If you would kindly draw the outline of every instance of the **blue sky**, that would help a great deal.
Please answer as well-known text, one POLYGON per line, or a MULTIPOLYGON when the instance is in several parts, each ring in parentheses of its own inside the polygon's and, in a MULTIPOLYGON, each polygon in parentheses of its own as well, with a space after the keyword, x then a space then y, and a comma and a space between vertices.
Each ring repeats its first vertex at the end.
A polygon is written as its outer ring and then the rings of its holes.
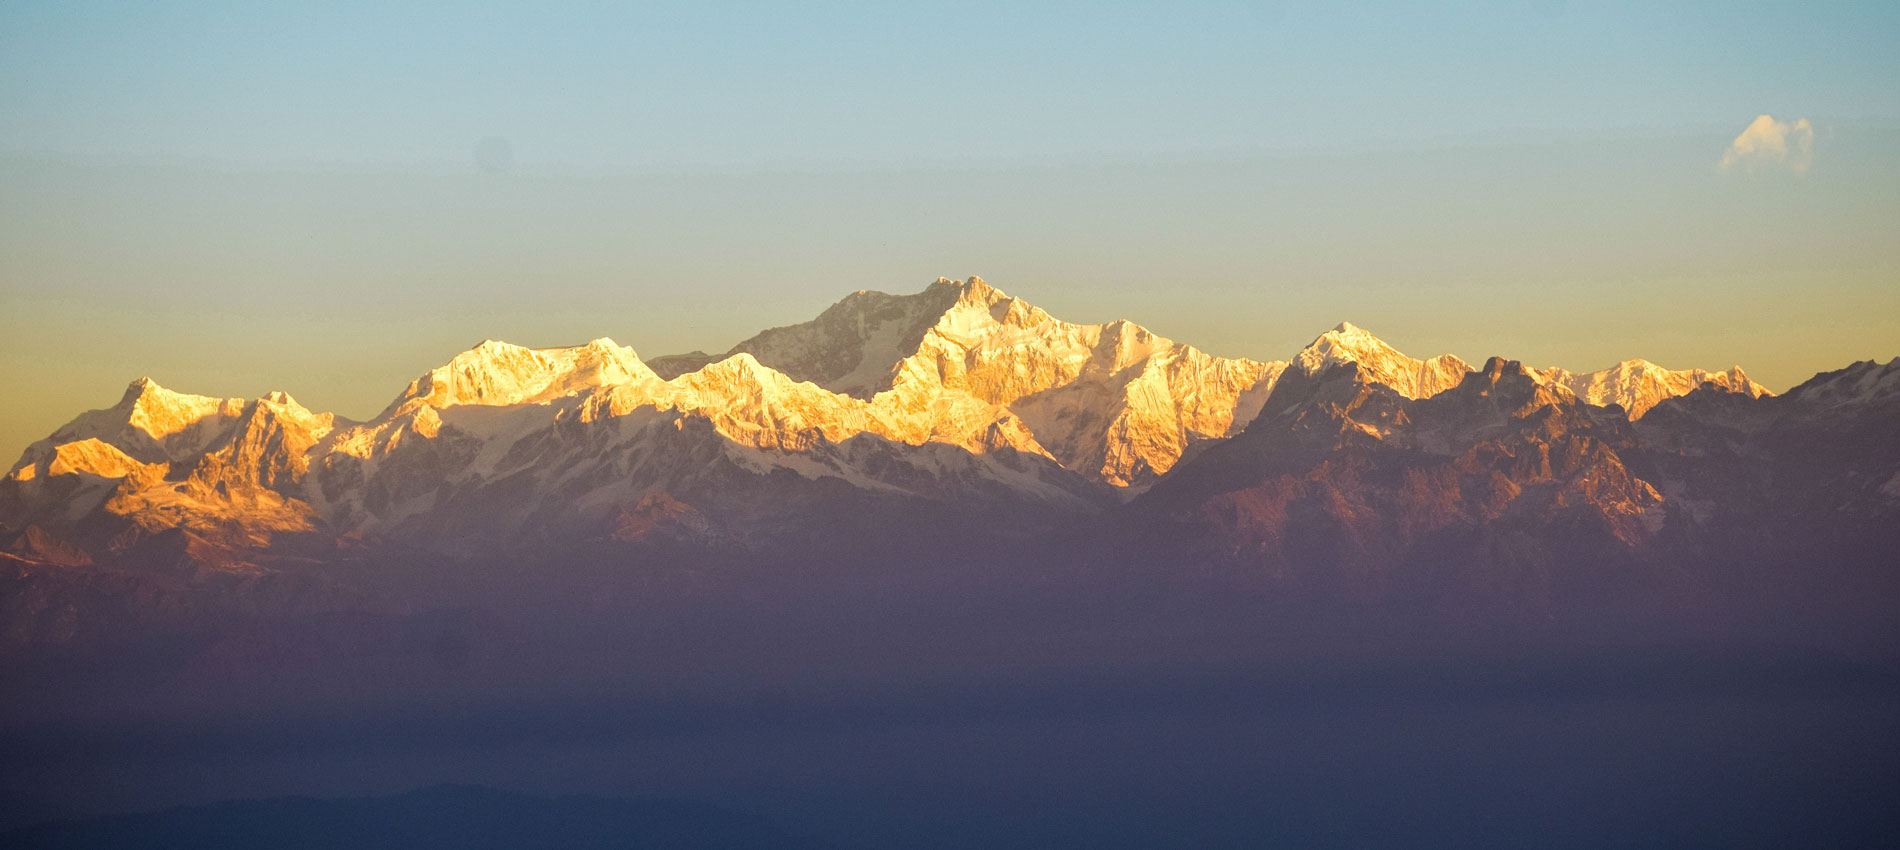
POLYGON ((1800 113, 1844 125, 1900 122, 1893 47, 1900 11, 1894 4, 1122 4, 561 4, 551 9, 485 4, 61 3, 10 3, 0 13, 0 150, 58 156, 158 156, 210 162, 465 165, 475 139, 509 138, 523 167, 584 171, 647 171, 687 165, 860 164, 1337 151, 1344 148, 1562 140, 1734 126, 1758 113, 1800 113))
POLYGON ((283 388, 313 407, 368 417, 413 376, 487 336, 546 346, 611 336, 647 354, 723 348, 763 327, 803 320, 855 288, 915 291, 940 275, 977 275, 1075 321, 1128 317, 1221 354, 1280 359, 1343 318, 1372 329, 1412 354, 1507 355, 1581 370, 1640 355, 1674 367, 1743 365, 1779 390, 1820 369, 1900 354, 1900 6, 1891 4, 705 4, 440 5, 436 4, 17 3, 0 5, 0 451, 14 450, 146 373, 181 391, 251 396, 283 388), (1809 152, 1719 168, 1725 149, 1761 114, 1804 124, 1809 152), (475 152, 491 138, 508 149, 506 168, 482 168, 475 152))

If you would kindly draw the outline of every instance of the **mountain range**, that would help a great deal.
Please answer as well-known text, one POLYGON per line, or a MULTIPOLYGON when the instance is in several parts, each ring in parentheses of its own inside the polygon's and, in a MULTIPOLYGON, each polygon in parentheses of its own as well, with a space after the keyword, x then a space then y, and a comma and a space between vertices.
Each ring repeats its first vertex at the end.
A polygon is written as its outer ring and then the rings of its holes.
POLYGON ((17 642, 71 635, 73 575, 112 575, 133 585, 159 574, 186 588, 292 573, 336 591, 342 564, 383 557, 430 563, 587 558, 633 562, 662 546, 670 559, 824 557, 867 548, 897 554, 925 537, 1035 553, 1035 560, 1133 560, 1164 573, 1190 563, 1293 591, 1388 599, 1422 591, 1531 607, 1664 584, 1697 585, 1709 565, 1843 547, 1877 561, 1900 550, 1900 362, 1854 364, 1774 396, 1741 371, 1669 370, 1640 359, 1582 374, 1495 358, 1476 368, 1451 355, 1415 360, 1351 323, 1338 325, 1283 361, 1220 358, 1128 322, 1070 324, 977 279, 939 280, 912 296, 856 291, 809 322, 766 330, 717 356, 699 352, 646 359, 607 338, 568 348, 530 349, 490 339, 421 374, 367 422, 309 410, 283 391, 252 399, 191 396, 139 378, 112 407, 86 412, 28 448, 0 483, 0 548, 10 572, 9 634, 17 642))

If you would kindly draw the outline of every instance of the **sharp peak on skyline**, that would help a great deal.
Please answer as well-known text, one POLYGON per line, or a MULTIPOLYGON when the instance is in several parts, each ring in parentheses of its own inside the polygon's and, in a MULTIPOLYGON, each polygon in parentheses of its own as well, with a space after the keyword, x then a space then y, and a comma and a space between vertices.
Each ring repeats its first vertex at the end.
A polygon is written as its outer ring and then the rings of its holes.
MULTIPOLYGON (((842 307, 859 322, 888 309, 889 302, 909 304, 910 321, 936 322, 960 310, 987 308, 990 317, 999 322, 1015 322, 1033 334, 1046 325, 1052 332, 1075 326, 997 288, 976 274, 960 279, 941 276, 906 296, 861 289, 846 295, 824 313, 842 307), (1008 303, 1010 320, 997 311, 1008 303), (876 296, 868 303, 859 296, 876 296)), ((610 368, 616 363, 639 374, 654 367, 631 348, 603 335, 584 343, 534 348, 490 337, 423 371, 422 379, 442 370, 469 370, 484 372, 492 359, 497 368, 515 369, 506 365, 526 355, 539 365, 523 362, 518 366, 578 375, 597 364, 610 368)), ((1289 357, 1259 361, 1274 363, 1363 358, 1391 362, 1412 370, 1428 365, 1446 372, 1472 370, 1473 365, 1450 353, 1416 361, 1364 327, 1344 319, 1289 357)), ((1614 379, 1619 372, 1636 376, 1652 372, 1672 381, 1674 371, 1730 375, 1752 385, 1738 365, 1724 370, 1670 370, 1643 358, 1630 358, 1592 372, 1572 372, 1560 368, 1538 369, 1553 380, 1578 380, 1593 377, 1614 379)), ((659 377, 663 380, 729 359, 747 344, 743 342, 721 355, 663 355, 652 360, 690 359, 698 362, 659 377)), ((175 396, 188 395, 164 388, 149 376, 132 381, 119 405, 132 404, 142 395, 156 391, 175 396)), ((1103 333, 1117 335, 1148 330, 1130 319, 1117 319, 1096 325, 1103 333)), ((786 330, 820 325, 825 315, 798 324, 766 330, 746 342, 786 330)), ((194 399, 249 401, 248 394, 230 396, 190 396, 194 399)), ((754 355, 762 367, 786 372, 781 363, 754 355)), ((813 376, 785 373, 795 381, 812 380, 813 376)), ((900 356, 915 352, 892 352, 900 356)))
MULTIPOLYGON (((155 400, 170 401, 180 400, 225 402, 234 400, 243 401, 248 400, 241 396, 210 396, 183 392, 166 387, 150 376, 141 376, 129 382, 115 408, 133 408, 141 403, 155 400)), ((289 398, 289 393, 279 390, 274 390, 256 397, 274 401, 278 397, 289 398)))

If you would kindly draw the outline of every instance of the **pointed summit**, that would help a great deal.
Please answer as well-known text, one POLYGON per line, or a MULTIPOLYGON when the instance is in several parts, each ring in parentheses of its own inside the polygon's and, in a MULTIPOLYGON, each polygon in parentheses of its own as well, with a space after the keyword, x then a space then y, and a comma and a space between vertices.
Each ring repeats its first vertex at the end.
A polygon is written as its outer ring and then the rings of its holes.
POLYGON ((1389 386, 1411 399, 1429 397, 1457 385, 1472 368, 1458 357, 1446 354, 1425 362, 1411 358, 1364 329, 1347 322, 1342 323, 1318 337, 1295 357, 1294 365, 1306 374, 1313 375, 1331 366, 1349 362, 1357 364, 1368 379, 1389 386))
POLYGON ((764 331, 717 358, 699 354, 659 358, 673 381, 742 352, 791 378, 874 404, 891 422, 905 422, 905 433, 965 435, 994 421, 1006 429, 1029 429, 1017 441, 1025 451, 1038 444, 1068 468, 1117 486, 1144 484, 1166 470, 1195 442, 1227 436, 1252 418, 1285 364, 1214 357, 1125 321, 1086 325, 1066 322, 973 276, 961 281, 942 276, 916 294, 898 296, 865 289, 852 293, 809 322, 764 331))
POLYGON ((162 387, 148 376, 131 381, 115 406, 84 412, 45 438, 29 446, 8 475, 18 481, 79 473, 103 480, 115 480, 154 469, 162 476, 164 464, 194 457, 214 444, 247 407, 243 399, 210 397, 178 393, 162 387))
POLYGON ((111 410, 117 412, 112 418, 121 425, 143 433, 152 440, 162 443, 170 436, 181 432, 210 417, 229 417, 237 415, 244 405, 243 399, 209 397, 175 392, 162 386, 150 377, 140 377, 129 384, 120 401, 111 410))
POLYGON ((118 406, 130 406, 148 393, 155 391, 164 391, 164 388, 149 376, 142 376, 129 383, 118 406))
POLYGON ((896 364, 914 351, 927 330, 960 304, 989 301, 999 294, 975 277, 968 282, 941 278, 917 294, 900 296, 873 290, 860 290, 845 297, 811 321, 765 330, 717 356, 698 354, 657 358, 664 368, 659 371, 669 379, 743 352, 751 355, 760 362, 796 380, 812 382, 833 391, 865 399, 888 387, 896 364))

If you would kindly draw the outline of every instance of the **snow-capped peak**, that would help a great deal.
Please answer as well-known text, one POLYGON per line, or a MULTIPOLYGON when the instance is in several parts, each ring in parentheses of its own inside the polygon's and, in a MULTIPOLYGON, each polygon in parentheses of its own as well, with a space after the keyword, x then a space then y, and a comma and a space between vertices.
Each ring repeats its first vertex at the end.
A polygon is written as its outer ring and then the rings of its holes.
POLYGON ((948 280, 941 278, 939 286, 946 285, 958 291, 958 303, 986 307, 1003 300, 1009 300, 1009 296, 987 283, 980 277, 972 276, 962 281, 948 280))
POLYGON ((1318 337, 1295 357, 1294 365, 1307 375, 1315 374, 1329 367, 1349 362, 1357 364, 1367 379, 1389 386, 1411 399, 1428 397, 1458 385, 1471 366, 1449 353, 1427 361, 1411 358, 1364 329, 1347 322, 1342 323, 1318 337))
MULTIPOLYGON (((1168 468, 1191 442, 1225 436, 1251 419, 1284 364, 1215 357, 1161 337, 1125 320, 1098 325, 1070 324, 973 276, 963 280, 941 277, 915 295, 893 295, 861 289, 830 307, 810 322, 767 330, 735 346, 724 357, 745 353, 790 378, 871 403, 873 415, 905 434, 952 434, 956 443, 996 422, 1011 434, 1029 430, 1016 439, 1018 449, 1040 454, 1045 448, 1066 467, 1119 485, 1145 481, 1168 468)), ((660 359, 667 373, 681 376, 717 359, 695 354, 660 359)))
POLYGON ((1788 397, 1801 399, 1808 404, 1817 408, 1834 408, 1872 403, 1890 403, 1900 398, 1900 358, 1894 358, 1883 364, 1875 360, 1859 361, 1839 370, 1822 373, 1788 391, 1788 397))
POLYGON ((488 339, 417 379, 385 410, 385 415, 398 414, 419 405, 441 408, 459 405, 510 405, 548 400, 594 389, 658 379, 630 347, 620 346, 605 336, 578 347, 535 349, 488 339))
MULTIPOLYGON (((686 485, 747 494, 761 475, 782 483, 835 477, 854 487, 937 498, 945 493, 1019 494, 1044 489, 1102 499, 1108 484, 1132 495, 1209 442, 1233 435, 1256 417, 1283 370, 1292 365, 1305 375, 1350 362, 1367 378, 1417 400, 1458 386, 1472 368, 1452 355, 1417 361, 1351 322, 1342 322, 1301 350, 1293 364, 1212 356, 1121 319, 1097 325, 1066 322, 973 276, 961 281, 944 278, 908 296, 857 290, 807 322, 761 332, 719 357, 691 354, 663 379, 630 349, 604 337, 571 347, 535 349, 486 339, 417 378, 377 420, 359 424, 308 411, 282 391, 251 401, 174 393, 146 377, 131 383, 116 406, 86 413, 32 447, 0 486, 0 521, 48 519, 72 525, 94 508, 153 527, 183 523, 282 530, 330 527, 445 541, 485 527, 541 527, 548 516, 592 523, 593 513, 686 485), (456 514, 475 502, 487 513, 456 514)), ((1714 383, 1751 396, 1766 393, 1742 372, 1669 371, 1645 360, 1629 360, 1598 373, 1526 372, 1515 362, 1492 360, 1467 393, 1511 404, 1540 405, 1574 396, 1642 411, 1657 400, 1714 383)), ((1798 392, 1810 402, 1887 403, 1900 394, 1900 362, 1822 375, 1798 392)), ((1457 408, 1462 396, 1450 395, 1432 404, 1457 408)))
POLYGON ((172 438, 210 419, 235 417, 245 405, 241 398, 218 398, 175 392, 162 386, 150 377, 142 377, 129 384, 119 403, 112 408, 81 417, 61 431, 67 437, 91 436, 116 443, 134 439, 132 434, 120 432, 130 429, 158 444, 164 445, 172 438))
POLYGON ((1541 381, 1567 389, 1586 402, 1597 405, 1621 405, 1634 420, 1665 399, 1686 394, 1708 384, 1712 384, 1722 389, 1755 397, 1769 394, 1765 388, 1751 380, 1738 365, 1719 372, 1698 369, 1670 370, 1645 359, 1626 360, 1598 372, 1578 374, 1556 367, 1532 372, 1541 381))

